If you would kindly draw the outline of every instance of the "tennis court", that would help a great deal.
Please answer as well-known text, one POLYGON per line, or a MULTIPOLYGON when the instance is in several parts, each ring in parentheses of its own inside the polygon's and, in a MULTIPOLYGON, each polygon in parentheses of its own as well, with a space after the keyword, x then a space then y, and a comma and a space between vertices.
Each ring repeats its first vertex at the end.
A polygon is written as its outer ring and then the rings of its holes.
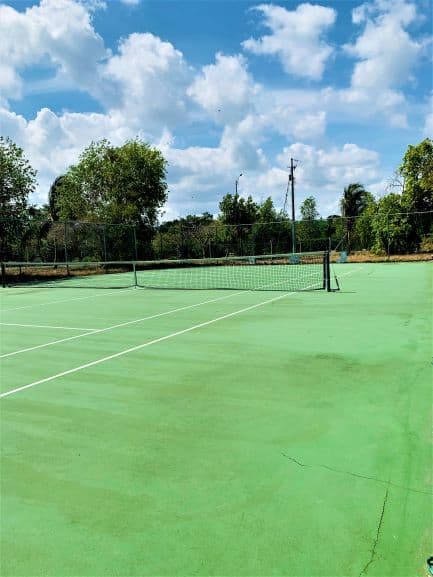
POLYGON ((359 576, 363 575, 419 577, 426 574, 426 558, 431 555, 432 517, 432 262, 335 265, 342 291, 192 290, 65 288, 35 286, 0 289, 1 315, 1 574, 5 576, 224 575, 359 576))

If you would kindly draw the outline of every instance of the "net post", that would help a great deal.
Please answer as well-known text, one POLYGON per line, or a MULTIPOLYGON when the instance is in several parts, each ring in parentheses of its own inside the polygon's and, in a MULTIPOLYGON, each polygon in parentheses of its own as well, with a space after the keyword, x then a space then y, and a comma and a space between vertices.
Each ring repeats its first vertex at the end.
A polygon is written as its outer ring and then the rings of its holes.
POLYGON ((132 262, 133 268, 134 286, 133 284, 134 288, 137 288, 138 286, 137 276, 136 267, 136 263, 134 260, 133 264, 132 262))
POLYGON ((330 255, 329 251, 325 251, 324 256, 324 276, 323 274, 324 279, 323 284, 324 284, 323 288, 328 292, 332 291, 331 290, 330 266, 330 255))

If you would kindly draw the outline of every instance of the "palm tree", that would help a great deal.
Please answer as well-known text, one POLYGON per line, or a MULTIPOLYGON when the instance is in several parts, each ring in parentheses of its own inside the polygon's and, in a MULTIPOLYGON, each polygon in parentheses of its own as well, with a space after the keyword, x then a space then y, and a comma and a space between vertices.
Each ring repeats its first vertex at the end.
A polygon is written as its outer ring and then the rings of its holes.
POLYGON ((345 223, 348 245, 348 249, 350 252, 350 242, 351 232, 355 224, 355 217, 360 216, 366 207, 368 200, 368 193, 360 183, 352 183, 345 187, 344 190, 343 195, 340 201, 340 204, 342 215, 345 219, 345 223))

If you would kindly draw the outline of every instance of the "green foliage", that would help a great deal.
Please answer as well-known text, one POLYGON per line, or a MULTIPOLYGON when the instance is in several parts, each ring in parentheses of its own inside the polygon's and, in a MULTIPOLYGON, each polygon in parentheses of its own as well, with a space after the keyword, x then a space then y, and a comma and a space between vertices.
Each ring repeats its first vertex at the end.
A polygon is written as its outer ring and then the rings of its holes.
POLYGON ((268 197, 258 208, 257 215, 257 222, 266 223, 273 223, 279 220, 276 209, 275 209, 272 198, 268 197))
POLYGON ((113 223, 125 223, 141 225, 145 227, 154 226, 160 210, 167 198, 166 162, 159 150, 153 148, 139 140, 132 140, 119 147, 113 147, 106 139, 92 144, 81 154, 78 164, 70 168, 56 189, 58 214, 62 220, 75 220, 79 219, 96 220, 113 223))
POLYGON ((370 248, 374 243, 374 237, 373 224, 378 207, 376 201, 371 193, 367 192, 365 198, 365 206, 360 216, 355 221, 352 238, 352 245, 356 249, 361 249, 366 247, 370 248))
POLYGON ((196 258, 203 258, 207 256, 212 256, 212 245, 215 241, 216 234, 214 217, 209 213, 205 212, 201 216, 191 215, 163 223, 159 226, 158 231, 154 237, 152 243, 153 253, 157 259, 196 258))
POLYGON ((64 181, 65 177, 63 174, 55 179, 53 183, 50 188, 48 195, 48 202, 49 212, 50 216, 53 221, 59 221, 59 216, 58 198, 60 189, 63 181, 64 181))
POLYGON ((256 221, 259 211, 259 207, 253 200, 250 195, 246 200, 237 193, 235 195, 227 194, 223 198, 219 205, 221 213, 221 221, 226 224, 238 225, 241 224, 251 224, 256 221))
POLYGON ((326 237, 326 227, 323 222, 319 220, 319 215, 315 198, 311 196, 305 199, 301 205, 300 209, 302 220, 297 223, 296 230, 297 248, 299 251, 308 250, 315 250, 321 244, 320 239, 326 237))
POLYGON ((408 214, 402 214, 404 208, 402 196, 394 193, 391 193, 378 200, 377 207, 377 212, 372 221, 372 226, 374 238, 372 249, 376 254, 396 254, 410 251, 408 243, 411 229, 408 214))
POLYGON ((317 206, 315 198, 312 196, 306 198, 303 202, 300 207, 301 217, 302 215, 302 220, 315 220, 319 218, 319 214, 317 210, 317 206))
POLYGON ((23 150, 14 143, 11 139, 0 136, 0 257, 4 259, 13 257, 13 246, 21 236, 25 220, 27 215, 28 197, 36 188, 36 172, 25 157, 23 150))
MULTIPOLYGON (((404 180, 404 189, 402 195, 402 205, 406 211, 412 212, 421 211, 429 211, 433 210, 433 144, 432 140, 427 138, 415 146, 410 145, 407 150, 404 156, 403 161, 399 168, 399 172, 404 180)), ((419 246, 424 236, 430 232, 431 218, 426 217, 426 215, 417 215, 415 214, 411 220, 411 228, 408 238, 408 248, 419 246)))
POLYGON ((360 183, 352 183, 345 187, 344 190, 343 195, 340 201, 340 204, 342 215, 345 219, 345 227, 347 239, 346 249, 350 252, 354 245, 353 230, 356 223, 356 218, 362 214, 368 203, 368 193, 360 183))
POLYGON ((399 168, 399 172, 404 179, 404 184, 403 201, 407 211, 426 211, 433 210, 433 141, 427 138, 417 145, 410 145, 405 153, 402 164, 399 168))
MULTIPOLYGON (((342 216, 348 219, 351 219, 360 215, 363 211, 367 202, 367 192, 361 183, 353 183, 345 187, 344 190, 343 195, 340 201, 342 216)), ((354 221, 349 220, 346 222, 350 223, 354 221)))

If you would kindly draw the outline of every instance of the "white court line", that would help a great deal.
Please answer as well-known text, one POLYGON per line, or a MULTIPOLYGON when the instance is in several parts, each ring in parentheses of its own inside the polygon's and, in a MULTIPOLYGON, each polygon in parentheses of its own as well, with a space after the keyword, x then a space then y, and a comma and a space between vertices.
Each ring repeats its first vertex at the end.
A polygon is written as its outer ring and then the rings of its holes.
POLYGON ((29 384, 21 386, 0 394, 0 398, 8 396, 28 388, 51 381, 55 379, 102 363, 107 361, 130 353, 172 338, 198 329, 215 323, 222 320, 229 318, 264 305, 281 299, 287 296, 295 294, 295 292, 283 294, 273 298, 227 314, 192 326, 187 328, 141 344, 122 351, 96 360, 62 372, 29 384))
POLYGON ((0 325, 5 326, 15 326, 19 327, 38 328, 58 329, 67 330, 92 331, 98 330, 94 328, 72 327, 44 325, 25 324, 13 323, 8 323, 0 322, 0 325))
MULTIPOLYGON (((29 347, 1 355, 0 354, 0 359, 35 350, 58 344, 91 335, 97 334, 130 325, 145 321, 164 316, 203 305, 215 302, 252 291, 238 291, 234 293, 213 299, 167 311, 138 319, 128 321, 100 329, 91 330, 86 333, 52 341, 31 347, 29 347)), ((353 270, 339 276, 345 276, 354 272, 353 270)), ((284 293, 288 295, 293 293, 284 293)))
MULTIPOLYGON (((291 295, 298 294, 297 292, 289 292, 278 296, 232 312, 218 317, 166 335, 127 349, 119 352, 73 368, 42 379, 26 385, 20 386, 0 394, 0 398, 6 397, 21 391, 85 369, 125 355, 147 347, 193 331, 213 324, 225 319, 230 318, 243 313, 282 299, 291 295)), ((339 276, 347 276, 358 270, 363 270, 359 268, 339 276)))
POLYGON ((84 334, 76 335, 30 347, 7 353, 0 355, 0 359, 42 348, 68 341, 100 333, 130 325, 145 321, 164 316, 203 305, 226 299, 232 296, 243 294, 245 294, 244 291, 239 291, 234 293, 213 299, 189 305, 141 318, 117 324, 106 328, 90 330, 84 334))
MULTIPOLYGON (((11 311, 19 310, 36 307, 66 302, 70 302, 79 300, 83 300, 91 298, 95 298, 103 296, 107 296, 115 294, 123 294, 124 290, 129 290, 127 289, 118 289, 115 291, 109 292, 105 292, 102 294, 96 294, 88 296, 69 299, 65 299, 55 300, 47 302, 41 303, 37 303, 32 305, 28 305, 20 307, 9 308, 5 309, 0 309, 0 313, 11 311)), ((52 288, 46 290, 53 290, 52 288)), ((87 291, 89 289, 83 289, 87 291)))

